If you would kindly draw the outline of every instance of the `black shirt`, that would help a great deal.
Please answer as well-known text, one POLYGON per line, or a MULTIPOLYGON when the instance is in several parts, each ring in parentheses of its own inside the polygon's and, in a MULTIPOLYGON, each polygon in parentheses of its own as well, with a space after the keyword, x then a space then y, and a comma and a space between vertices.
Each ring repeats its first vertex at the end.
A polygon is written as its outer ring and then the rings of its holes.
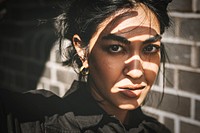
POLYGON ((107 114, 98 104, 91 95, 87 88, 86 83, 75 81, 70 89, 63 98, 61 98, 48 91, 40 90, 32 91, 27 93, 23 93, 12 92, 5 90, 0 89, 0 123, 0 128, 2 133, 12 132, 21 133, 80 133, 84 132, 91 133, 170 133, 170 131, 163 125, 153 118, 145 115, 142 111, 140 107, 130 112, 130 121, 131 121, 129 125, 124 125, 114 116, 107 114))

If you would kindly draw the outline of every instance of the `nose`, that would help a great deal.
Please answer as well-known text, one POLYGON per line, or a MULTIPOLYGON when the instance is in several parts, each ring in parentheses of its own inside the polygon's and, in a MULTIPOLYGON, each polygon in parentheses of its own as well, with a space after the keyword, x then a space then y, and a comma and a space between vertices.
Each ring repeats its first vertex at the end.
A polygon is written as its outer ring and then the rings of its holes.
POLYGON ((135 55, 133 56, 127 60, 125 61, 125 65, 124 74, 132 78, 133 79, 138 79, 142 77, 144 73, 144 71, 142 65, 142 61, 139 55, 135 55))

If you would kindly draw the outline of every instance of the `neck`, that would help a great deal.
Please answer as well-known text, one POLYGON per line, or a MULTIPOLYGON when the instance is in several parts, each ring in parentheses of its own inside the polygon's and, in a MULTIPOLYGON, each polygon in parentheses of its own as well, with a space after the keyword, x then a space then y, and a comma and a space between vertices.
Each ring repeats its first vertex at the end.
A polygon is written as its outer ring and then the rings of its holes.
POLYGON ((100 107, 103 108, 106 113, 107 111, 107 114, 115 116, 115 117, 123 123, 127 123, 128 121, 128 113, 129 111, 128 110, 124 110, 117 107, 112 107, 114 106, 109 105, 106 103, 103 102, 98 105, 102 106, 100 107))
POLYGON ((97 87, 95 87, 90 84, 90 86, 88 83, 88 85, 90 89, 91 94, 96 101, 97 101, 99 105, 107 114, 116 116, 122 123, 127 123, 128 121, 128 114, 129 110, 121 109, 119 107, 115 106, 107 101, 110 101, 108 100, 104 100, 107 99, 100 95, 102 93, 97 91, 99 90, 95 89, 97 87))

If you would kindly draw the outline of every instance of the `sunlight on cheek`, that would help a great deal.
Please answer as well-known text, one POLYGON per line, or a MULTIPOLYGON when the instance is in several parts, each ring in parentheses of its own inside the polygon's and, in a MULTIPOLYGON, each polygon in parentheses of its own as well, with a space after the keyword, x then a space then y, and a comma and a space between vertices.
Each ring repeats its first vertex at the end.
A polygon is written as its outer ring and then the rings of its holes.
POLYGON ((146 70, 153 72, 157 75, 159 68, 159 66, 160 62, 159 64, 148 62, 143 62, 143 69, 146 70))

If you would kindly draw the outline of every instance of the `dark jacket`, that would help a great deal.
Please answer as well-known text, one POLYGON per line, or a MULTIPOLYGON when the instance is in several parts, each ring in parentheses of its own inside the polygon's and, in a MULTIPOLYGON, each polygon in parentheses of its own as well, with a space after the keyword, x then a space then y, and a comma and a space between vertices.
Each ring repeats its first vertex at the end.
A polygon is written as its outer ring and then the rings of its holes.
POLYGON ((3 133, 171 133, 168 129, 154 118, 144 115, 139 106, 136 110, 131 111, 131 125, 124 125, 114 116, 108 115, 97 103, 90 94, 85 83, 79 82, 74 82, 71 88, 63 98, 61 98, 53 94, 48 91, 34 91, 27 93, 20 93, 7 91, 1 89, 0 94, 0 132, 3 133))

